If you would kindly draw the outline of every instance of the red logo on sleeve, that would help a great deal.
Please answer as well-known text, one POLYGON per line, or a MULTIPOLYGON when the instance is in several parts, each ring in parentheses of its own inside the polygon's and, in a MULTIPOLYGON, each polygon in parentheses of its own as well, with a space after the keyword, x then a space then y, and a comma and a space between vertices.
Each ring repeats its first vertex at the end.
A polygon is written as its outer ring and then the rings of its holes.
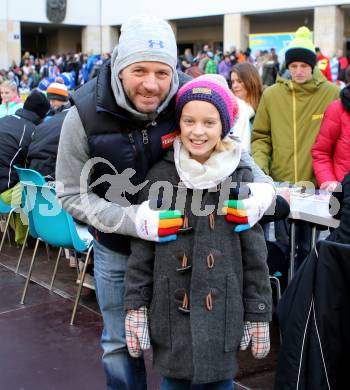
POLYGON ((176 131, 167 134, 161 137, 161 142, 163 150, 164 149, 170 148, 172 146, 175 139, 178 134, 178 133, 177 129, 176 131))

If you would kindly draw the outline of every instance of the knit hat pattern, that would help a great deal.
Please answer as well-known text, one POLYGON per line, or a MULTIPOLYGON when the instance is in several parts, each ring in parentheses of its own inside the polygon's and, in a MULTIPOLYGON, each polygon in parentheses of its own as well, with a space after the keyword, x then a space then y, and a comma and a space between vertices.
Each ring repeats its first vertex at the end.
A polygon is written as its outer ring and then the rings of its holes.
POLYGON ((121 29, 121 33, 118 45, 118 53, 116 58, 114 70, 119 72, 126 67, 136 62, 151 61, 164 63, 168 65, 175 71, 177 62, 177 49, 175 35, 170 25, 163 20, 154 17, 140 16, 135 16, 122 25, 121 29))
POLYGON ((286 68, 293 62, 303 62, 309 65, 313 68, 316 64, 316 56, 315 47, 311 39, 311 32, 307 27, 303 26, 298 29, 295 34, 295 37, 289 44, 285 54, 286 68))
POLYGON ((66 102, 69 98, 69 93, 67 87, 62 83, 56 82, 52 82, 47 88, 47 97, 49 100, 52 99, 58 100, 66 102))
POLYGON ((190 81, 180 88, 176 97, 176 119, 178 124, 179 124, 182 111, 184 107, 188 102, 196 100, 209 102, 215 106, 219 113, 222 125, 222 133, 221 138, 224 138, 228 134, 238 118, 238 104, 233 94, 228 87, 225 79, 219 75, 202 75, 190 81))
POLYGON ((43 93, 38 90, 33 90, 28 96, 25 101, 23 107, 26 110, 34 112, 41 118, 44 118, 50 108, 50 105, 44 93, 43 93))

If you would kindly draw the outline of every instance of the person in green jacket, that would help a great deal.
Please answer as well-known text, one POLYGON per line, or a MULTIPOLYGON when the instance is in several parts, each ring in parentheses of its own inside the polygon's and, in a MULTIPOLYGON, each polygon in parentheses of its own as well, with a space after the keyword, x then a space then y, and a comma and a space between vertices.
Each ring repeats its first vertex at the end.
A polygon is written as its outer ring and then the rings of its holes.
MULTIPOLYGON (((266 89, 263 94, 254 120, 252 138, 252 156, 265 173, 271 176, 274 181, 301 185, 313 188, 316 182, 312 167, 311 149, 318 133, 325 109, 331 102, 339 97, 339 88, 327 81, 317 68, 315 47, 310 39, 311 33, 307 27, 302 27, 297 30, 295 39, 291 41, 285 54, 285 61, 291 75, 291 81, 278 77, 276 84, 266 89)), ((297 251, 300 261, 308 252, 307 244, 309 232, 304 234, 300 232, 302 243, 297 251)))

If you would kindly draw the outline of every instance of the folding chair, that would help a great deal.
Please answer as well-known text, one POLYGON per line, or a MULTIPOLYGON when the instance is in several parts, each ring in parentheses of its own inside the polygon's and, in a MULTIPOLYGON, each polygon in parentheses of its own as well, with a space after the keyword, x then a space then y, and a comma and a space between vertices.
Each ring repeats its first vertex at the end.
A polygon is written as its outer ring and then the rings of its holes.
POLYGON ((29 220, 29 229, 32 230, 31 223, 37 235, 37 239, 30 265, 21 300, 22 305, 24 302, 33 267, 38 247, 39 242, 42 241, 51 245, 59 248, 50 285, 50 290, 52 290, 57 271, 59 260, 63 249, 73 249, 78 252, 86 254, 85 262, 79 286, 77 293, 70 323, 73 324, 79 301, 87 267, 92 247, 92 237, 86 227, 77 226, 71 215, 64 211, 58 202, 56 196, 56 192, 54 188, 46 185, 36 185, 23 182, 29 220))

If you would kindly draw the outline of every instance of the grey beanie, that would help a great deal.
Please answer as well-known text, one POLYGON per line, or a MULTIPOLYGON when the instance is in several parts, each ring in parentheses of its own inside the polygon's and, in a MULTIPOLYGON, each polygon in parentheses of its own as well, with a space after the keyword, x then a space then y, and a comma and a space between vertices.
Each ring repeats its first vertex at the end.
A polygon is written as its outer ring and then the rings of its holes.
POLYGON ((122 25, 118 46, 113 50, 111 61, 111 84, 118 105, 130 112, 138 119, 145 120, 153 120, 168 104, 177 91, 179 84, 178 76, 176 71, 177 59, 177 51, 176 40, 171 26, 164 20, 151 16, 137 16, 130 19, 122 25), (125 95, 122 83, 119 77, 119 73, 126 67, 134 63, 143 61, 148 61, 165 63, 171 67, 173 71, 173 75, 170 90, 167 97, 154 114, 147 114, 141 113, 135 110, 125 95))

